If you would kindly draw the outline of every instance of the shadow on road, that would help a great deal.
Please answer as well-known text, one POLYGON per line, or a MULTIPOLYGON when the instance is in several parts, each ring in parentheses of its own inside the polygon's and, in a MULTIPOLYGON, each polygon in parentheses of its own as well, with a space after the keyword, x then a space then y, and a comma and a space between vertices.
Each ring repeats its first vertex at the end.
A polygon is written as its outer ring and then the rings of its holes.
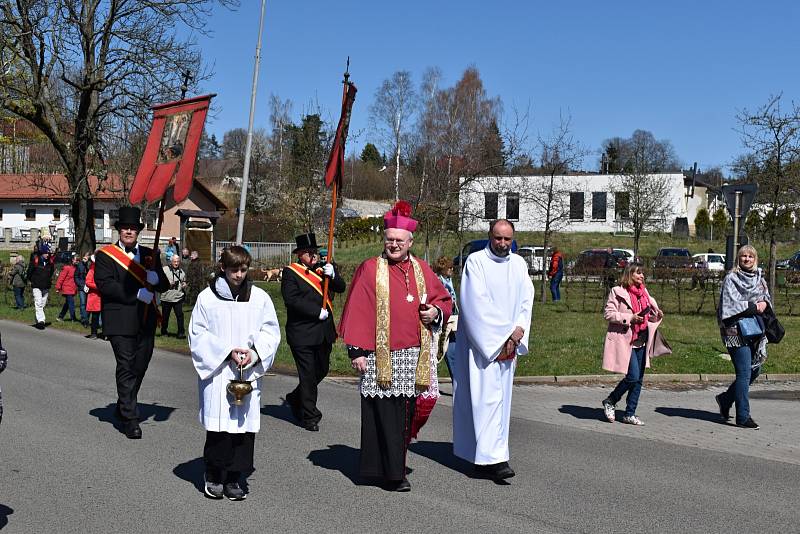
POLYGON ((8 523, 8 516, 14 513, 14 510, 6 505, 0 504, 0 529, 3 529, 8 523))
POLYGON ((724 425, 725 423, 718 412, 712 412, 704 410, 700 410, 687 408, 663 407, 655 407, 655 412, 672 417, 678 417, 706 421, 724 425))
POLYGON ((345 476, 355 485, 367 485, 361 478, 358 473, 358 467, 360 450, 344 445, 329 445, 327 449, 323 449, 311 451, 307 458, 313 465, 327 469, 340 471, 345 476))
POLYGON ((605 419, 603 409, 584 406, 570 405, 563 405, 559 409, 560 414, 561 413, 567 414, 579 419, 604 421, 605 419))
POLYGON ((441 442, 423 441, 414 443, 409 446, 409 450, 421 456, 423 456, 440 464, 443 466, 472 478, 476 478, 473 465, 469 462, 457 457, 453 454, 451 442, 441 442))
MULTIPOLYGON (((160 422, 167 421, 175 408, 156 404, 138 403, 138 407, 141 418, 141 423, 151 419, 156 422, 160 422)), ((116 403, 112 403, 102 408, 96 408, 89 411, 89 414, 97 418, 102 422, 111 423, 116 429, 121 431, 122 427, 115 413, 116 403)))
POLYGON ((180 464, 173 469, 173 473, 179 478, 193 484, 198 491, 202 493, 204 492, 204 483, 205 463, 203 458, 197 458, 180 464))
POLYGON ((291 423, 296 426, 302 426, 299 422, 293 415, 290 406, 285 400, 282 405, 264 405, 261 409, 261 413, 268 416, 291 423))

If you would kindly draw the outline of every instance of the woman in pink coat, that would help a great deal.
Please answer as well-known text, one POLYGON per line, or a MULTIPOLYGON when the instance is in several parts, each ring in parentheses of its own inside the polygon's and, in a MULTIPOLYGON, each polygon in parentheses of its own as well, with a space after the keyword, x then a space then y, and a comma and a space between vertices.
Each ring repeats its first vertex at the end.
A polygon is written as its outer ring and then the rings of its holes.
POLYGON ((621 422, 636 425, 644 424, 635 414, 641 390, 645 368, 650 366, 650 358, 653 353, 653 343, 656 331, 663 317, 663 313, 645 287, 643 266, 632 262, 625 268, 619 285, 612 288, 604 310, 604 317, 609 323, 605 340, 602 367, 608 371, 627 374, 602 403, 606 420, 615 422, 615 405, 627 391, 626 409, 621 422))

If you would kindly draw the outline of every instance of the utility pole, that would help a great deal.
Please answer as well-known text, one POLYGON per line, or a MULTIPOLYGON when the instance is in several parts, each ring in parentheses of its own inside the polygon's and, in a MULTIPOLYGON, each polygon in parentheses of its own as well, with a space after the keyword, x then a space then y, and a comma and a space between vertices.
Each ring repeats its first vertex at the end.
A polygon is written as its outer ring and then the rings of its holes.
POLYGON ((258 36, 255 57, 255 61, 252 85, 248 129, 245 152, 238 218, 236 241, 237 244, 242 244, 243 240, 243 231, 248 185, 254 121, 256 98, 261 51, 262 35, 266 0, 261 0, 261 9, 258 36))

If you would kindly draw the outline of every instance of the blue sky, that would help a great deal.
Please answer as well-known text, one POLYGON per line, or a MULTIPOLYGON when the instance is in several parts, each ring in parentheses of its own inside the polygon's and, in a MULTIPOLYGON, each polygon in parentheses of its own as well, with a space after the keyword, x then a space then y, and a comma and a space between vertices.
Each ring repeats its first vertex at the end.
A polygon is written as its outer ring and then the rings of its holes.
MULTIPOLYGON (((652 131, 656 138, 670 140, 686 167, 697 161, 701 168, 727 165, 742 149, 734 118, 739 109, 759 107, 771 94, 783 92, 785 101, 800 100, 798 60, 800 56, 800 3, 788 1, 747 2, 735 0, 648 2, 635 1, 597 2, 492 1, 346 0, 336 3, 317 0, 267 0, 255 126, 268 127, 268 98, 271 93, 293 100, 293 119, 320 105, 325 119, 336 122, 341 98, 341 80, 347 55, 351 57, 351 78, 359 88, 350 131, 363 133, 348 145, 348 154, 371 140, 368 109, 378 85, 397 70, 410 70, 417 83, 426 67, 438 66, 444 74, 443 85, 452 85, 470 64, 478 68, 490 96, 501 96, 507 117, 514 108, 532 110, 531 136, 551 131, 561 113, 571 115, 575 136, 593 152, 610 136, 628 137, 636 128, 652 131)), ((205 61, 214 68, 215 77, 204 84, 203 92, 216 92, 217 115, 206 128, 220 139, 226 130, 247 125, 260 0, 242 0, 238 11, 218 9, 207 24, 213 35, 199 38, 205 61)), ((597 155, 587 156, 583 168, 596 170, 597 155)))

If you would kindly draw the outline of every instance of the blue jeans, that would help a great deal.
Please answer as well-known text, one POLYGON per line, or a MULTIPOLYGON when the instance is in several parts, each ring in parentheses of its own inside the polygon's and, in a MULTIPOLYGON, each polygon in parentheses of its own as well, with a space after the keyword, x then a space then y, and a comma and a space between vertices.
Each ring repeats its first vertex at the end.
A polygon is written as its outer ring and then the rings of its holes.
POLYGON ((560 301, 560 284, 564 274, 560 272, 550 279, 550 289, 553 302, 560 301))
POLYGON ((728 349, 735 371, 736 379, 721 396, 721 402, 723 406, 729 408, 735 403, 736 405, 736 424, 744 423, 750 417, 749 398, 749 387, 756 379, 760 373, 761 367, 752 368, 752 352, 753 348, 749 346, 744 346, 740 347, 732 347, 728 349))
POLYGON ((65 301, 60 312, 58 316, 59 318, 63 319, 67 312, 69 310, 70 319, 75 322, 76 318, 75 313, 74 299, 74 295, 64 295, 65 301))
POLYGON ((87 293, 85 293, 80 287, 79 290, 80 311, 81 321, 83 325, 88 324, 89 320, 89 316, 86 310, 87 293))
POLYGON ((24 293, 25 287, 14 287, 13 290, 15 299, 16 309, 23 309, 25 306, 24 297, 24 293))
POLYGON ((452 377, 455 369, 455 358, 456 344, 455 340, 449 342, 448 347, 445 353, 445 360, 448 370, 450 377, 452 377))
POLYGON ((608 399, 612 404, 616 404, 626 392, 628 393, 626 404, 625 416, 631 416, 635 415, 642 387, 642 383, 645 370, 645 357, 646 345, 639 348, 632 348, 632 351, 627 374, 618 384, 608 397, 608 399))

